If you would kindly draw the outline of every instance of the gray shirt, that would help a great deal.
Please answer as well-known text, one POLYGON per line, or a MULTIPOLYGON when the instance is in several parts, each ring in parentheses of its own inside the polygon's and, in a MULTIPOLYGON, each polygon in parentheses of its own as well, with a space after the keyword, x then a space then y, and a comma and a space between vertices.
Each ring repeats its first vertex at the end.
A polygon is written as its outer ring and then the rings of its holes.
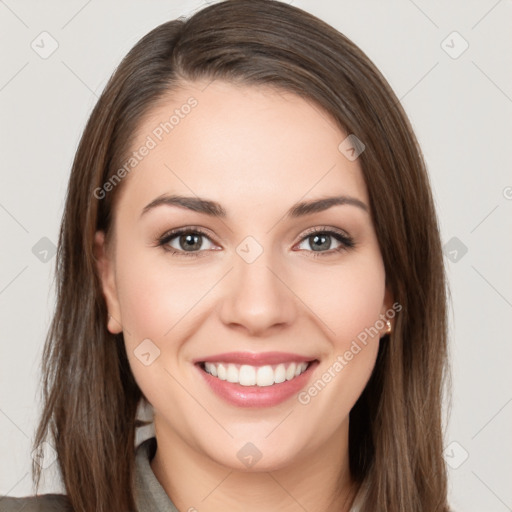
MULTIPOLYGON (((136 467, 135 472, 136 494, 136 502, 137 512, 179 512, 168 496, 151 469, 150 463, 156 451, 156 438, 152 437, 139 444, 136 451, 136 467)), ((57 494, 47 494, 39 496, 22 498, 0 497, 0 512, 70 512, 71 509, 65 495, 57 494)), ((357 496, 350 512, 359 512, 364 490, 364 485, 357 496)))

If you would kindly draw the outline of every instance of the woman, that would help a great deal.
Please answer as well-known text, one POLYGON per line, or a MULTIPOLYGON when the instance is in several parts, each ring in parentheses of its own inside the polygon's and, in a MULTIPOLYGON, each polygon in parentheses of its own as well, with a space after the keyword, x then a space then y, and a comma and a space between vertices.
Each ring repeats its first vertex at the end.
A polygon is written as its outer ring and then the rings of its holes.
MULTIPOLYGON (((41 456, 45 440, 55 448, 67 494, 1 500, 2 509, 102 511, 151 510, 269 510, 425 512, 447 511, 446 476, 442 453, 441 400, 446 364, 446 294, 438 226, 424 161, 407 117, 386 81, 362 51, 336 30, 300 9, 270 0, 229 0, 203 9, 187 20, 175 20, 154 29, 131 50, 112 77, 89 120, 74 161, 59 241, 57 307, 43 356, 45 407, 35 442, 41 456), (146 403, 154 410, 155 435, 136 447, 137 410, 146 403)), ((40 465, 34 461, 34 481, 39 483, 40 465)))

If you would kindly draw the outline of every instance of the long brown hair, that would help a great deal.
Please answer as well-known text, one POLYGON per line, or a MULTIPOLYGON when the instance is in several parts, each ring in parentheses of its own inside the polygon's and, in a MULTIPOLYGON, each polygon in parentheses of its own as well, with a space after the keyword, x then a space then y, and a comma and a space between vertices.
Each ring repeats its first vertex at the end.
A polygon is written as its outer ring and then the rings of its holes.
MULTIPOLYGON (((33 446, 42 453, 42 442, 51 435, 69 500, 77 512, 129 511, 134 509, 134 448, 137 404, 145 399, 130 370, 122 335, 115 336, 106 331, 107 313, 93 252, 94 233, 101 229, 109 233, 116 198, 123 183, 100 199, 96 192, 122 166, 142 117, 173 89, 189 81, 218 79, 253 86, 263 85, 298 94, 332 117, 346 134, 355 134, 366 146, 359 158, 370 198, 371 212, 385 267, 387 283, 402 308, 395 318, 393 335, 382 341, 373 375, 350 414, 350 468, 354 478, 369 485, 361 512, 447 512, 447 479, 442 453, 442 401, 447 368, 446 284, 438 224, 424 160, 410 124, 398 98, 368 57, 352 42, 329 25, 302 10, 274 0, 229 0, 209 6, 188 18, 165 22, 141 39, 127 55, 109 81, 89 119, 74 159, 59 238, 56 272, 57 305, 43 354, 43 412, 33 446)), ((39 485, 41 469, 34 461, 33 472, 35 487, 39 485)))

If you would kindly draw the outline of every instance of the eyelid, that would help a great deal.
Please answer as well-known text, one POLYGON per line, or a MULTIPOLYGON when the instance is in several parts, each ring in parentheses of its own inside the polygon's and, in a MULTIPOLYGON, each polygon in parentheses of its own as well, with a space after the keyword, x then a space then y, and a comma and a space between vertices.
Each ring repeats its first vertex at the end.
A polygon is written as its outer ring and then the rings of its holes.
POLYGON ((200 234, 209 240, 214 245, 218 245, 212 238, 208 231, 198 226, 189 225, 178 228, 174 228, 165 232, 164 234, 157 237, 154 244, 174 256, 182 257, 199 257, 206 256, 208 251, 215 250, 220 250, 218 249, 212 249, 196 251, 185 251, 176 249, 168 245, 170 241, 184 234, 191 233, 200 234))
POLYGON ((171 229, 156 237, 155 242, 161 242, 166 239, 171 239, 179 235, 186 233, 197 233, 203 235, 208 238, 213 242, 214 236, 206 229, 199 226, 191 225, 185 226, 171 229))
POLYGON ((342 229, 329 226, 315 226, 317 227, 310 228, 305 231, 301 235, 300 241, 309 236, 316 233, 335 233, 343 237, 348 239, 352 239, 348 232, 342 229))

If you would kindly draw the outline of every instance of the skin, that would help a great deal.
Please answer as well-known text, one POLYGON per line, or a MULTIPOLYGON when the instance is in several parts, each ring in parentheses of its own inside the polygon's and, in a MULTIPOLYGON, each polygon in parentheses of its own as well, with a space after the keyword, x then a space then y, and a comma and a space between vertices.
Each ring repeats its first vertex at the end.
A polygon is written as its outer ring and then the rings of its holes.
MULTIPOLYGON (((386 288, 384 265, 369 212, 352 205, 340 205, 296 219, 284 215, 296 202, 338 195, 353 196, 369 206, 367 190, 358 160, 350 161, 337 149, 345 135, 327 114, 294 94, 216 81, 205 88, 205 83, 187 83, 155 107, 141 123, 132 148, 139 148, 160 122, 193 95, 199 103, 124 179, 115 209, 112 239, 106 244, 103 232, 96 233, 95 248, 110 319, 107 328, 113 333, 123 332, 129 361, 138 385, 154 408, 158 448, 150 467, 179 510, 222 511, 303 511, 348 510, 357 490, 349 472, 348 443, 349 413, 370 377, 385 327, 305 406, 294 397, 277 406, 264 408, 239 408, 225 402, 211 391, 191 362, 198 358, 231 351, 262 352, 283 350, 320 360, 309 382, 314 383, 347 350, 360 332, 374 324, 394 303, 386 288), (181 194, 217 200, 227 211, 227 218, 220 219, 178 207, 161 205, 140 216, 145 206, 163 194, 181 194), (189 226, 202 228, 208 232, 196 257, 173 255, 154 241, 170 230, 189 226), (307 229, 324 227, 347 232, 357 245, 335 253, 341 243, 330 237, 331 246, 315 252, 307 229), (253 236, 264 252, 249 264, 235 250, 247 236, 253 236), (147 367, 133 353, 145 338, 159 348, 161 354, 147 367), (250 441, 263 455, 255 465, 247 469, 236 453, 250 441)), ((185 252, 177 236, 171 243, 173 248, 185 252)))

